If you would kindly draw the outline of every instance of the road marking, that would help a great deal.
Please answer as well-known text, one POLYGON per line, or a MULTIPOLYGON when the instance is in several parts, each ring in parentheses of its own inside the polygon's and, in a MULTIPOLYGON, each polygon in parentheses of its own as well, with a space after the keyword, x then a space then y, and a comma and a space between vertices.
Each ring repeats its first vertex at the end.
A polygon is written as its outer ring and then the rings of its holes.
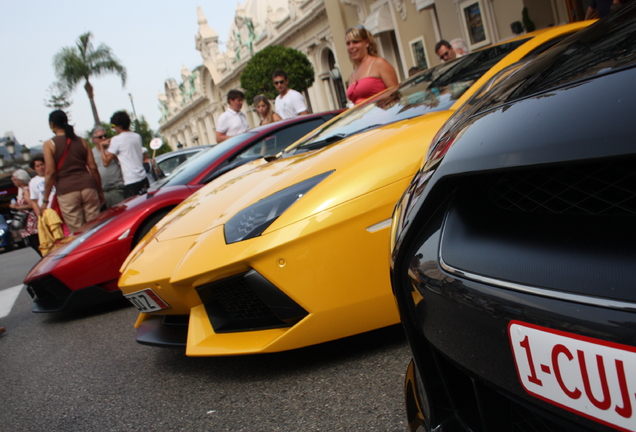
POLYGON ((6 317, 10 313, 15 302, 17 298, 24 286, 23 285, 19 285, 14 287, 8 288, 0 291, 0 318, 6 317))

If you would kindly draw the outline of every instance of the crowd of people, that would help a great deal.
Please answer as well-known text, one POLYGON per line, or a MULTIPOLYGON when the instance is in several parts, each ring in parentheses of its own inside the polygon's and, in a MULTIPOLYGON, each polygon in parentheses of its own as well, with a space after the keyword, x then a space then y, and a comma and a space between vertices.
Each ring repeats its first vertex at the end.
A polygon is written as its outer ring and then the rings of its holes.
POLYGON ((55 136, 43 142, 43 154, 35 156, 29 163, 36 174, 33 178, 23 168, 13 171, 11 178, 18 191, 16 198, 10 205, 13 215, 14 223, 25 243, 41 255, 50 249, 51 232, 60 233, 57 240, 76 232, 86 223, 92 221, 104 210, 120 202, 125 198, 143 193, 149 185, 142 161, 142 139, 137 133, 130 131, 130 118, 125 111, 116 112, 110 120, 117 135, 109 140, 104 126, 97 126, 91 131, 92 150, 84 139, 76 135, 73 126, 69 124, 67 115, 61 110, 55 110, 49 114, 49 127, 55 136))
MULTIPOLYGON (((40 253, 38 223, 49 208, 55 211, 64 225, 66 235, 77 232, 81 226, 97 217, 99 213, 129 197, 144 193, 149 186, 149 169, 144 166, 144 149, 140 135, 130 130, 131 120, 126 112, 120 111, 113 114, 110 120, 116 135, 109 139, 104 126, 96 126, 91 132, 92 150, 85 140, 75 134, 73 126, 69 125, 67 115, 61 110, 54 110, 49 117, 49 125, 55 136, 43 143, 43 156, 36 156, 29 164, 36 173, 32 180, 25 170, 16 170, 11 177, 18 190, 16 200, 10 206, 21 222, 20 234, 27 244, 40 253)), ((347 82, 346 94, 351 105, 355 105, 398 83, 398 77, 394 67, 378 54, 378 47, 372 34, 362 26, 355 26, 346 31, 345 41, 353 70, 347 82)), ((284 70, 275 70, 270 77, 278 93, 273 104, 266 95, 256 95, 252 103, 262 125, 307 114, 309 110, 303 94, 289 87, 289 76, 284 70)), ((230 90, 227 95, 227 108, 218 119, 216 133, 217 144, 248 130, 250 125, 242 109, 246 98, 241 90, 230 90)), ((436 53, 443 62, 460 57, 469 51, 461 38, 450 41, 440 40, 435 47, 436 53)), ((408 75, 417 73, 420 69, 414 68, 408 75)))
MULTIPOLYGON (((49 125, 55 136, 43 143, 43 156, 35 156, 29 165, 37 174, 32 179, 24 169, 13 171, 12 179, 18 190, 17 199, 9 206, 16 214, 25 213, 20 235, 26 243, 41 255, 38 223, 49 209, 55 211, 64 227, 66 235, 77 232, 82 225, 95 219, 99 213, 129 197, 144 193, 149 186, 148 169, 144 167, 144 149, 140 135, 130 130, 131 120, 125 111, 115 112, 110 120, 116 135, 109 139, 104 126, 95 126, 90 135, 94 146, 92 150, 83 138, 77 136, 64 111, 56 110, 49 115, 49 125)), ((353 106, 398 83, 398 77, 394 67, 378 54, 378 47, 372 34, 362 26, 356 26, 346 32, 345 41, 350 59, 354 67, 347 83, 346 95, 353 106)), ((309 110, 303 94, 289 87, 289 76, 283 69, 272 72, 272 82, 278 93, 273 105, 266 95, 257 95, 253 101, 253 107, 261 118, 260 125, 308 114, 309 110)), ((230 90, 227 95, 227 109, 218 119, 216 133, 217 144, 248 130, 249 124, 242 110, 246 95, 241 90, 230 90)), ((449 42, 441 39, 434 48, 443 63, 468 53, 466 45, 460 38, 449 42)), ((419 68, 413 68, 409 75, 419 72, 419 68)), ((0 338, 6 330, 0 326, 0 338)))
MULTIPOLYGON (((113 114, 110 120, 116 135, 109 139, 104 126, 96 126, 89 135, 94 146, 91 150, 85 140, 75 134, 73 126, 69 125, 67 115, 61 110, 54 110, 49 117, 49 125, 55 136, 43 143, 43 156, 36 156, 29 164, 36 173, 32 180, 26 170, 16 170, 11 177, 18 190, 17 199, 9 206, 21 221, 20 234, 27 244, 40 253, 40 241, 38 233, 38 222, 49 208, 58 214, 67 235, 78 231, 82 225, 96 218, 100 212, 120 202, 126 198, 144 193, 149 186, 149 169, 144 166, 144 149, 140 135, 130 130, 131 120, 126 112, 120 111, 113 114)), ((372 34, 362 26, 355 26, 346 31, 345 41, 353 70, 347 82, 346 94, 352 107, 398 83, 398 77, 394 67, 378 54, 378 47, 372 34)), ((275 70, 270 77, 278 93, 273 104, 266 95, 256 95, 252 103, 261 120, 260 125, 308 114, 309 110, 303 94, 289 87, 289 76, 284 70, 275 70)), ((250 125, 242 109, 246 98, 241 90, 230 90, 227 95, 227 108, 218 119, 216 133, 217 144, 248 130, 250 125)), ((440 40, 435 47, 436 53, 443 62, 460 57, 469 51, 461 38, 450 41, 440 40)), ((414 68, 408 75, 416 74, 420 69, 414 68)))

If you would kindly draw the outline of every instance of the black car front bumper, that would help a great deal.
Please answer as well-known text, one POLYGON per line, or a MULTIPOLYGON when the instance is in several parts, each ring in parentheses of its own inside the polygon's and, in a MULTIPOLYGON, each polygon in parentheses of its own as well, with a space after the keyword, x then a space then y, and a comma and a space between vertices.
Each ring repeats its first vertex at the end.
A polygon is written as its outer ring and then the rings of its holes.
POLYGON ((52 276, 47 276, 40 279, 34 280, 26 286, 27 291, 34 300, 33 312, 38 313, 65 313, 83 309, 92 306, 122 299, 124 298, 120 290, 110 291, 106 290, 98 286, 91 286, 78 290, 72 290, 56 278, 52 276))

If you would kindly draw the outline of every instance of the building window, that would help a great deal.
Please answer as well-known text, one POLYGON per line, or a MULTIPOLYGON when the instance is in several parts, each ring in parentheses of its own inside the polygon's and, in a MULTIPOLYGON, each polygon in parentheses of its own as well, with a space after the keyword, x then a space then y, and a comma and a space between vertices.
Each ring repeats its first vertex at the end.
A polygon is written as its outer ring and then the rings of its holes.
POLYGON ((413 60, 414 65, 418 67, 423 70, 428 68, 428 62, 425 47, 425 42, 423 36, 418 38, 410 41, 409 44, 411 48, 411 52, 413 60))
POLYGON ((491 42, 488 32, 488 28, 482 2, 481 0, 463 0, 458 3, 460 10, 461 19, 468 37, 468 43, 471 50, 490 44, 491 42))

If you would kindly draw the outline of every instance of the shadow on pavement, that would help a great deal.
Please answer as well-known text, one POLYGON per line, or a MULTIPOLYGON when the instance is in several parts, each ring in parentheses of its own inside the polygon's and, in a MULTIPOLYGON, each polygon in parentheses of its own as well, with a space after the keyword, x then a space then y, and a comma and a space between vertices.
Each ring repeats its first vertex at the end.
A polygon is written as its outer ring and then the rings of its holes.
POLYGON ((251 377, 257 381, 292 374, 303 374, 306 370, 340 365, 359 361, 361 358, 375 356, 384 351, 389 352, 402 350, 410 355, 402 326, 400 324, 317 345, 279 353, 218 357, 186 357, 182 348, 156 348, 157 354, 155 366, 163 368, 170 373, 201 375, 213 375, 215 380, 239 380, 243 382, 251 377))

